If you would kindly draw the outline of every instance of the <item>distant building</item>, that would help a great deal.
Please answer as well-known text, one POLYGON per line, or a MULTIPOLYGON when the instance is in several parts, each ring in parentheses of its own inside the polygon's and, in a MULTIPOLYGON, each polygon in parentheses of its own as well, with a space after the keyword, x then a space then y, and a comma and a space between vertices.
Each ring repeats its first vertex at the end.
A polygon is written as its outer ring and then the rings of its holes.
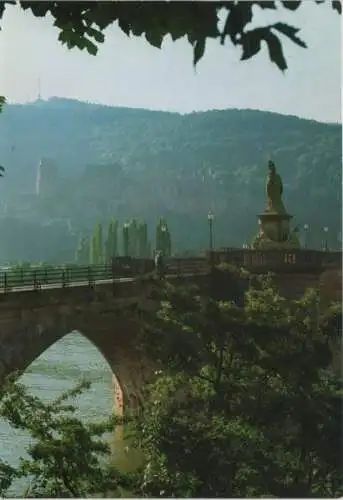
POLYGON ((55 161, 51 159, 47 158, 42 158, 39 163, 37 170, 36 181, 36 192, 37 196, 48 195, 52 193, 56 188, 58 180, 58 169, 55 161))

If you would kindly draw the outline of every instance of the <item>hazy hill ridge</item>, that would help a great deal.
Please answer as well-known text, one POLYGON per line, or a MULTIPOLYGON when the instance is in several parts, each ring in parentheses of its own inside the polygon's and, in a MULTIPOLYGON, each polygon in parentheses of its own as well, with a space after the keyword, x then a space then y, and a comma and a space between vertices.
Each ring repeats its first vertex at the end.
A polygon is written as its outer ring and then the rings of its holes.
POLYGON ((112 213, 120 218, 142 216, 152 222, 158 215, 166 214, 174 228, 174 239, 183 246, 193 247, 207 244, 206 214, 210 208, 216 213, 215 229, 218 244, 240 244, 254 233, 256 220, 255 215, 264 205, 264 180, 267 160, 271 155, 284 180, 286 205, 299 224, 310 223, 315 240, 319 239, 324 226, 330 226, 331 239, 335 240, 340 229, 341 203, 341 126, 253 110, 229 110, 200 112, 183 115, 174 113, 125 108, 115 108, 65 99, 54 98, 48 101, 37 101, 31 104, 6 106, 0 120, 0 163, 7 167, 6 179, 1 184, 1 196, 7 203, 7 213, 22 219, 28 217, 38 225, 57 219, 70 219, 75 231, 91 225, 95 219, 105 219, 112 213), (61 183, 39 200, 27 201, 28 205, 20 211, 19 192, 34 192, 38 161, 45 157, 53 160, 58 167, 61 183), (71 177, 75 180, 63 184, 63 177, 71 177))

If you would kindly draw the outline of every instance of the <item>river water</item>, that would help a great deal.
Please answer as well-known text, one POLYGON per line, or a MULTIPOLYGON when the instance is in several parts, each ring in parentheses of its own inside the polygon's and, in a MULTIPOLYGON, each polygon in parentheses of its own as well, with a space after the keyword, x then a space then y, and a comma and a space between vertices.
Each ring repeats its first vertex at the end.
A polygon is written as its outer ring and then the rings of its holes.
MULTIPOLYGON (((111 414, 113 406, 112 373, 101 353, 86 339, 79 333, 73 332, 52 346, 33 362, 20 379, 31 391, 35 395, 46 401, 51 400, 65 390, 73 386, 83 377, 93 382, 91 388, 78 398, 78 412, 83 419, 96 421, 104 419, 111 414)), ((28 443, 28 436, 10 427, 7 422, 0 419, 0 458, 15 466, 18 462, 20 457, 25 455, 25 450, 28 443)), ((21 496, 25 485, 16 483, 11 489, 10 494, 21 496)))

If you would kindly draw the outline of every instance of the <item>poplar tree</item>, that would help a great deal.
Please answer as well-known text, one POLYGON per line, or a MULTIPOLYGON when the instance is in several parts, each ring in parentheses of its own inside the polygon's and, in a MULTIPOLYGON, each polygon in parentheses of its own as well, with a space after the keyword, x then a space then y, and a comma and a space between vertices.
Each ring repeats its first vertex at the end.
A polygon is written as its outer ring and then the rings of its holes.
POLYGON ((171 254, 171 237, 169 229, 165 220, 162 216, 158 222, 156 228, 156 250, 161 251, 163 255, 169 257, 171 254))
POLYGON ((75 253, 75 262, 78 264, 85 265, 89 263, 89 257, 90 251, 89 247, 90 247, 88 238, 84 236, 80 236, 77 247, 75 253))
POLYGON ((129 225, 128 223, 124 223, 122 230, 122 238, 123 250, 123 254, 125 257, 129 256, 129 225))
POLYGON ((109 261, 118 254, 118 222, 114 219, 112 219, 109 224, 108 229, 108 233, 106 242, 105 247, 105 252, 106 260, 109 261))
POLYGON ((138 226, 138 256, 141 258, 146 258, 148 254, 148 232, 147 223, 144 221, 140 221, 139 225, 138 226))
POLYGON ((129 224, 129 255, 132 257, 137 257, 137 250, 138 244, 137 246, 138 240, 138 227, 137 220, 132 218, 129 224))

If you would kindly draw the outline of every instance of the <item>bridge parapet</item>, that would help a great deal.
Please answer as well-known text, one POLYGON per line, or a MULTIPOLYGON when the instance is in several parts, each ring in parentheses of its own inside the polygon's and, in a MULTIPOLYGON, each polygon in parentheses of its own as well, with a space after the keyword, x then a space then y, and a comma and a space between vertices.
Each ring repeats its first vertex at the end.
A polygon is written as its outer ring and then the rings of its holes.
POLYGON ((266 250, 262 251, 246 249, 224 248, 213 252, 208 252, 208 258, 216 265, 223 263, 231 264, 250 269, 257 269, 275 271, 281 271, 294 269, 296 271, 316 268, 321 269, 336 268, 340 268, 342 264, 342 256, 341 252, 334 252, 310 250, 287 250, 283 251, 275 250, 266 250))
MULTIPOLYGON (((96 284, 100 284, 113 283, 127 279, 133 280, 142 277, 154 271, 154 261, 150 259, 116 258, 110 263, 102 265, 85 266, 67 265, 62 266, 33 268, 16 268, 8 270, 0 274, 0 291, 7 293, 13 291, 19 292, 21 291, 25 292, 29 290, 37 290, 60 288, 67 288, 73 286, 85 286, 92 287, 96 284)), ((177 258, 173 259, 167 259, 165 267, 165 273, 174 276, 186 276, 192 274, 201 274, 206 273, 209 269, 208 261, 204 258, 192 258, 186 259, 177 258)))

